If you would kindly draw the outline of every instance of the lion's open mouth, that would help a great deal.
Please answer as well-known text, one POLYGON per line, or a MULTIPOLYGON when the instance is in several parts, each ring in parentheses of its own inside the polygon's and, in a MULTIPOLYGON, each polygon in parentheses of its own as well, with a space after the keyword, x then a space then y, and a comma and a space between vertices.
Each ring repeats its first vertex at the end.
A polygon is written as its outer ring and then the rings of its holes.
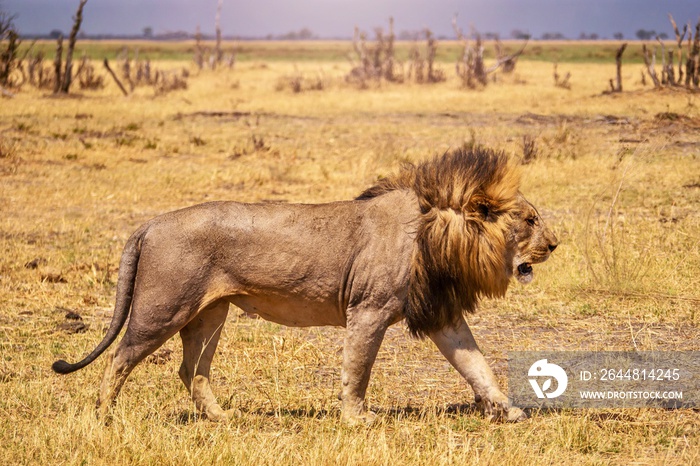
POLYGON ((518 281, 524 284, 527 284, 531 282, 533 278, 533 269, 531 263, 525 262, 517 265, 517 272, 516 277, 518 281))

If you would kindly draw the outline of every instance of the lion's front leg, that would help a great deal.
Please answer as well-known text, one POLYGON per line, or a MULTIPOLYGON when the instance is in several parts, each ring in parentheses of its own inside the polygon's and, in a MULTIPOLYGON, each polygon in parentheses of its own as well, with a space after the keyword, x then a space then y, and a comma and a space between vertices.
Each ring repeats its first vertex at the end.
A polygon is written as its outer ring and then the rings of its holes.
POLYGON ((466 380, 474 391, 476 400, 489 420, 521 421, 527 417, 523 411, 516 407, 511 407, 508 399, 499 388, 495 376, 478 347, 465 319, 461 316, 455 325, 444 328, 429 335, 431 339, 450 363, 466 380))
POLYGON ((372 423, 376 415, 366 409, 365 398, 372 367, 389 323, 379 313, 370 311, 349 310, 346 335, 344 346, 341 379, 342 386, 340 396, 342 403, 342 421, 351 425, 372 423))

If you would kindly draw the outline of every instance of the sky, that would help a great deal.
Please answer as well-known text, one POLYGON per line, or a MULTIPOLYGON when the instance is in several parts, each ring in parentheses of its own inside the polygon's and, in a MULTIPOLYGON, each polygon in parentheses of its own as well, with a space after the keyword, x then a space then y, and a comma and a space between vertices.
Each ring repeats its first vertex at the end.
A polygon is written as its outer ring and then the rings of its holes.
MULTIPOLYGON (((559 32, 570 38, 578 38, 581 33, 596 33, 602 38, 612 38, 613 34, 620 32, 627 38, 634 38, 638 29, 654 30, 674 36, 666 14, 672 13, 678 24, 697 22, 700 15, 700 0, 382 0, 223 0, 221 24, 224 36, 257 37, 282 34, 307 28, 321 38, 351 37, 355 26, 367 31, 373 31, 375 27, 386 27, 390 16, 395 18, 395 32, 420 30, 427 27, 439 36, 453 37, 451 19, 458 12, 458 23, 466 32, 472 24, 481 32, 496 32, 506 39, 516 28, 538 38, 545 33, 559 32)), ((194 32, 198 25, 204 34, 213 34, 217 0, 88 0, 84 10, 84 20, 81 30, 88 34, 120 34, 139 35, 147 26, 156 34, 178 31, 194 32)), ((21 34, 46 34, 55 29, 68 33, 79 0, 0 0, 0 8, 16 16, 15 23, 21 34)))

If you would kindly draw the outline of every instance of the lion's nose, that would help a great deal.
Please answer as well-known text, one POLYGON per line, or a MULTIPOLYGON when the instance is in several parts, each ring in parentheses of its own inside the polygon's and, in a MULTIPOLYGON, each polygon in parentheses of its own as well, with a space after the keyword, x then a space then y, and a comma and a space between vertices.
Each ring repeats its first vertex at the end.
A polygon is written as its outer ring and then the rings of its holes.
POLYGON ((558 244, 549 244, 548 247, 549 251, 552 252, 557 248, 558 244))

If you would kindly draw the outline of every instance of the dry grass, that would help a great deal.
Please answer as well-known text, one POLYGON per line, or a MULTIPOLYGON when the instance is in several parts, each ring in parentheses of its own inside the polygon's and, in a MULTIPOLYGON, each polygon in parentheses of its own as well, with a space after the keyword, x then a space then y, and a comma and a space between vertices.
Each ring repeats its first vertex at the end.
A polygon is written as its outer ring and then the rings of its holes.
MULTIPOLYGON (((573 76, 571 92, 551 85, 551 63, 520 62, 515 75, 478 92, 462 90, 455 76, 435 86, 384 85, 360 91, 341 82, 349 66, 341 63, 249 63, 229 70, 192 76, 188 90, 157 97, 145 88, 125 100, 112 84, 102 91, 57 100, 29 90, 0 104, 0 417, 0 461, 7 464, 695 464, 700 462, 700 414, 696 411, 631 410, 569 411, 535 415, 518 425, 490 425, 471 409, 472 393, 429 342, 411 340, 402 327, 391 328, 376 365, 367 400, 380 414, 378 426, 348 429, 339 423, 339 370, 342 329, 291 329, 241 317, 232 309, 213 367, 214 388, 223 405, 242 409, 242 418, 224 426, 197 419, 177 376, 180 340, 169 341, 160 357, 141 365, 128 381, 110 426, 100 425, 92 411, 103 361, 68 377, 52 374, 49 364, 58 357, 79 358, 100 340, 111 315, 119 254, 127 237, 143 221, 162 212, 207 200, 319 202, 351 198, 377 178, 394 170, 402 160, 417 160, 465 143, 484 143, 522 157, 524 136, 536 143, 537 157, 524 167, 524 191, 558 233, 562 243, 550 261, 537 268, 535 283, 527 288, 515 284, 505 300, 487 302, 470 321, 484 352, 505 384, 507 351, 540 349, 699 350, 700 190, 700 115, 696 98, 679 92, 651 92, 629 83, 620 95, 602 96, 613 66, 566 64, 573 76), (314 77, 321 69, 329 84, 320 92, 274 91, 281 77, 300 73, 314 77), (71 323, 64 317, 68 309, 79 313, 87 329, 71 323)), ((639 72, 629 67, 630 83, 639 72)))

